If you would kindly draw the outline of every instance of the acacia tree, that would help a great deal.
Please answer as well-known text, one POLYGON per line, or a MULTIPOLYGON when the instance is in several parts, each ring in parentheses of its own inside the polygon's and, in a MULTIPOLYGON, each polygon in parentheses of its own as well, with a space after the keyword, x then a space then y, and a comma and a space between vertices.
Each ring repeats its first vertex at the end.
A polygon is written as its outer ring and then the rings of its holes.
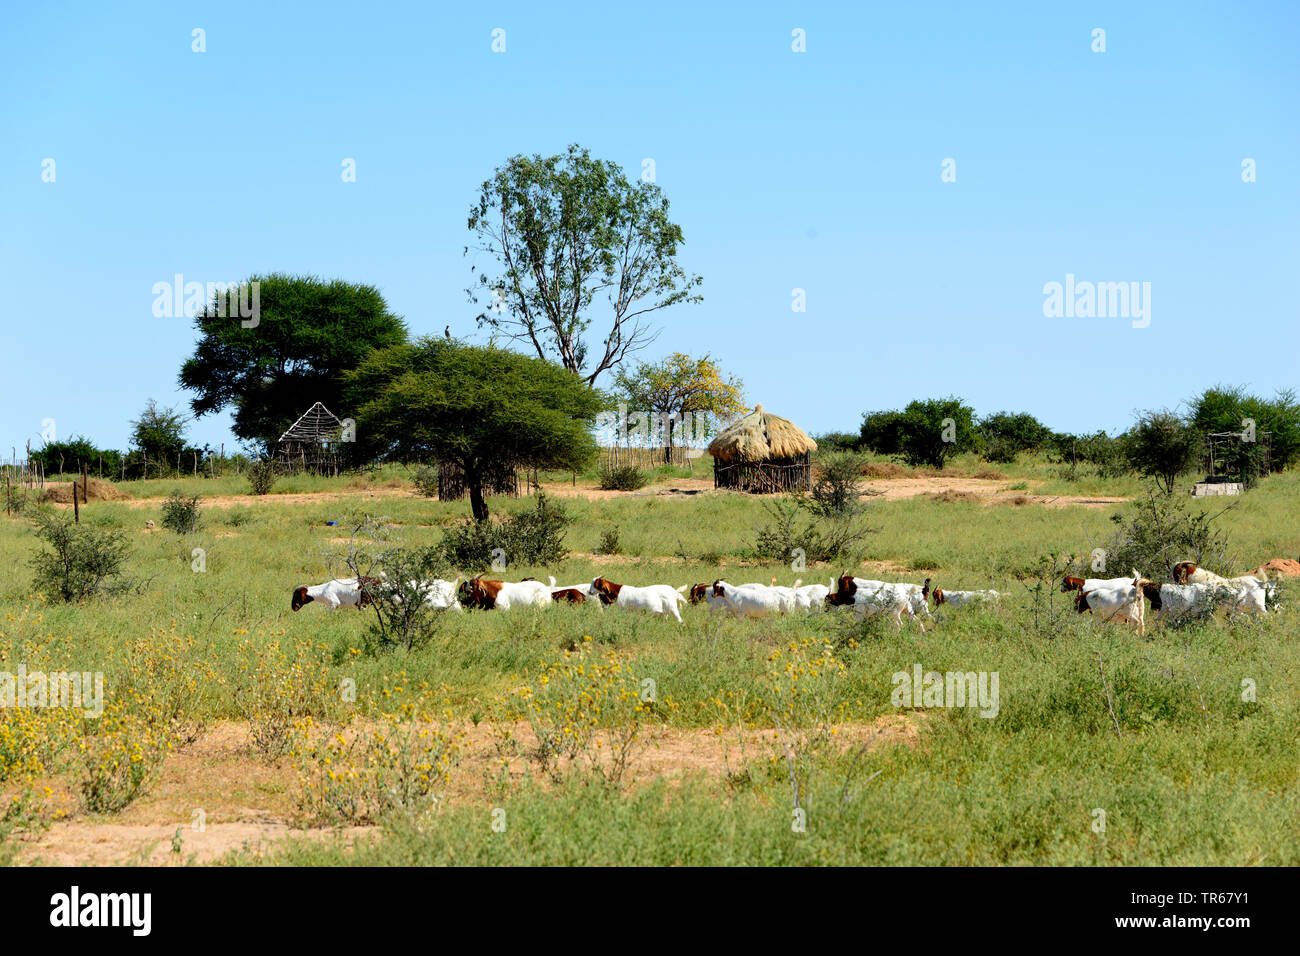
POLYGON ((599 376, 654 340, 658 333, 647 321, 649 313, 681 303, 702 301, 693 291, 703 280, 684 271, 674 259, 683 240, 681 228, 668 219, 668 201, 655 183, 631 182, 616 164, 590 158, 588 150, 572 144, 564 156, 514 155, 483 184, 467 223, 476 240, 473 249, 497 258, 501 272, 493 276, 477 270, 476 285, 467 290, 471 303, 488 299, 487 308, 476 318, 479 324, 505 333, 511 340, 527 342, 541 359, 553 358, 592 385, 599 376), (608 304, 608 334, 593 348, 586 335, 594 322, 593 310, 601 298, 608 304))
POLYGON ((156 461, 174 461, 185 447, 184 433, 188 419, 174 408, 161 406, 150 397, 145 408, 137 419, 131 421, 132 428, 131 445, 156 461))
POLYGON ((346 375, 348 399, 356 410, 358 442, 364 455, 384 460, 454 462, 462 468, 474 518, 483 522, 489 515, 483 488, 494 478, 518 467, 582 470, 596 457, 596 444, 590 429, 597 415, 609 406, 606 397, 556 364, 499 348, 470 346, 455 341, 425 337, 415 342, 374 351, 358 368, 346 375))
POLYGON ((1199 460, 1203 449, 1203 439, 1200 433, 1176 413, 1166 410, 1140 412, 1137 422, 1123 438, 1125 454, 1131 466, 1143 475, 1154 478, 1166 494, 1172 494, 1178 478, 1193 468, 1199 460))
POLYGON ((314 277, 275 274, 249 278, 260 285, 260 311, 256 325, 247 326, 215 302, 195 316, 194 323, 201 336, 191 357, 183 363, 179 376, 181 386, 195 393, 190 406, 197 417, 219 411, 229 405, 234 407, 233 433, 241 439, 267 447, 315 401, 320 401, 341 417, 352 417, 342 405, 343 373, 354 369, 371 350, 407 341, 407 331, 403 319, 391 313, 378 288, 338 280, 324 281, 314 277))
POLYGON ((711 434, 716 420, 725 420, 746 411, 742 382, 736 377, 725 377, 718 365, 708 354, 698 359, 677 351, 657 363, 639 363, 634 370, 619 369, 615 377, 615 389, 631 408, 647 410, 662 427, 666 463, 670 463, 675 429, 689 415, 697 435, 711 434))

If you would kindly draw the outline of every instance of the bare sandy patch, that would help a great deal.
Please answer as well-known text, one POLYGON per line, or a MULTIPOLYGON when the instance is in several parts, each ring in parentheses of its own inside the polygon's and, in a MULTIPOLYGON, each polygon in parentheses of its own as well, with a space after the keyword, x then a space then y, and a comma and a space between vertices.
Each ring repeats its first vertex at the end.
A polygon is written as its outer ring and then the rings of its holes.
MULTIPOLYGON (((63 865, 116 865, 131 863, 160 866, 211 862, 236 849, 263 852, 288 836, 350 841, 380 833, 379 827, 295 828, 293 806, 298 780, 290 760, 272 762, 257 757, 249 747, 247 723, 220 722, 193 743, 167 757, 155 786, 123 811, 108 818, 81 811, 70 778, 42 781, 55 791, 47 804, 61 809, 65 816, 22 848, 18 860, 28 864, 63 865), (180 851, 172 850, 179 829, 180 851)), ((688 774, 723 776, 781 751, 776 730, 739 728, 678 728, 644 726, 625 783, 629 789, 660 779, 679 781, 688 774)), ((510 727, 522 750, 503 759, 492 724, 465 722, 461 727, 461 759, 443 796, 454 804, 474 804, 490 800, 489 780, 499 779, 502 770, 517 781, 530 771, 527 751, 537 743, 529 725, 522 723, 510 727)), ((920 742, 925 716, 914 712, 837 725, 834 738, 843 752, 853 747, 916 746, 920 742)), ((346 733, 365 733, 370 723, 358 722, 346 733)))

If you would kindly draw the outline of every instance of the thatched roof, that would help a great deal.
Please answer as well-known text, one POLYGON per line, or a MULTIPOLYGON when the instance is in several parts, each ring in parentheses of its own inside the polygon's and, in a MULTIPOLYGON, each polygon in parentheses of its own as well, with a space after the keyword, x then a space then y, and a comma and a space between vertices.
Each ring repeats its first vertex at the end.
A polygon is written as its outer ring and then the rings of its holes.
POLYGON ((715 458, 725 462, 740 461, 754 462, 775 459, 793 458, 816 450, 817 444, 790 420, 765 412, 761 403, 752 412, 718 434, 708 447, 709 453, 715 458))

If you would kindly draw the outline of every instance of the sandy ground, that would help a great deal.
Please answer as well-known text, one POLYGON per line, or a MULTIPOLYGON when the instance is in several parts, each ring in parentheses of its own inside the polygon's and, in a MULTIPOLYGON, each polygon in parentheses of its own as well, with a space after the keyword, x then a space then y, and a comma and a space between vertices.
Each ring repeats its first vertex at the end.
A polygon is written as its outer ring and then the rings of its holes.
MULTIPOLYGON (((231 851, 246 848, 261 852, 287 836, 351 840, 380 833, 375 827, 296 829, 293 825, 293 806, 297 777, 288 760, 273 763, 256 757, 248 747, 248 725, 225 721, 167 759, 159 781, 141 798, 111 818, 83 813, 67 780, 46 781, 55 790, 49 805, 65 810, 66 816, 21 849, 19 862, 46 865, 177 865, 209 862, 231 851), (181 852, 172 852, 173 839, 180 829, 181 852)), ((695 772, 720 777, 780 751, 775 731, 647 728, 630 764, 628 787, 695 772)), ((450 804, 488 803, 487 780, 500 774, 501 760, 492 726, 483 723, 463 726, 462 756, 445 795, 450 804)), ((917 745, 925 715, 913 712, 839 726, 836 736, 843 750, 860 745, 870 750, 889 744, 917 745)), ((523 758, 511 758, 505 766, 514 779, 526 771, 523 758)), ((512 728, 524 745, 536 742, 526 724, 512 728)))
MULTIPOLYGON (((1007 491, 1008 480, 961 477, 926 476, 867 480, 862 484, 868 496, 894 500, 947 491, 977 496, 984 505, 1032 503, 1050 507, 1078 506, 1104 508, 1129 500, 1123 497, 1032 494, 1032 487, 1027 491, 1007 491)), ((592 501, 616 498, 664 497, 688 500, 699 495, 731 495, 739 492, 714 490, 712 478, 681 478, 629 492, 600 490, 593 482, 565 482, 543 483, 542 488, 549 495, 561 498, 581 497, 592 501)), ((391 487, 326 492, 274 494, 262 497, 246 495, 204 496, 202 505, 223 508, 261 504, 315 504, 339 501, 343 499, 384 499, 417 497, 409 488, 391 487)), ((133 508, 156 507, 165 497, 131 499, 122 503, 133 508)))

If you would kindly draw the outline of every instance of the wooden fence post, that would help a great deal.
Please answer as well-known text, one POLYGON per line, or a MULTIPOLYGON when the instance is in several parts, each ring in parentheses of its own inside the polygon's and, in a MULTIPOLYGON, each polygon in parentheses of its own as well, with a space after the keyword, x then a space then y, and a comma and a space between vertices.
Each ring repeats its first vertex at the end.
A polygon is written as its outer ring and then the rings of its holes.
POLYGON ((74 523, 79 523, 79 515, 78 490, 76 480, 72 484, 72 496, 74 507, 74 523))

